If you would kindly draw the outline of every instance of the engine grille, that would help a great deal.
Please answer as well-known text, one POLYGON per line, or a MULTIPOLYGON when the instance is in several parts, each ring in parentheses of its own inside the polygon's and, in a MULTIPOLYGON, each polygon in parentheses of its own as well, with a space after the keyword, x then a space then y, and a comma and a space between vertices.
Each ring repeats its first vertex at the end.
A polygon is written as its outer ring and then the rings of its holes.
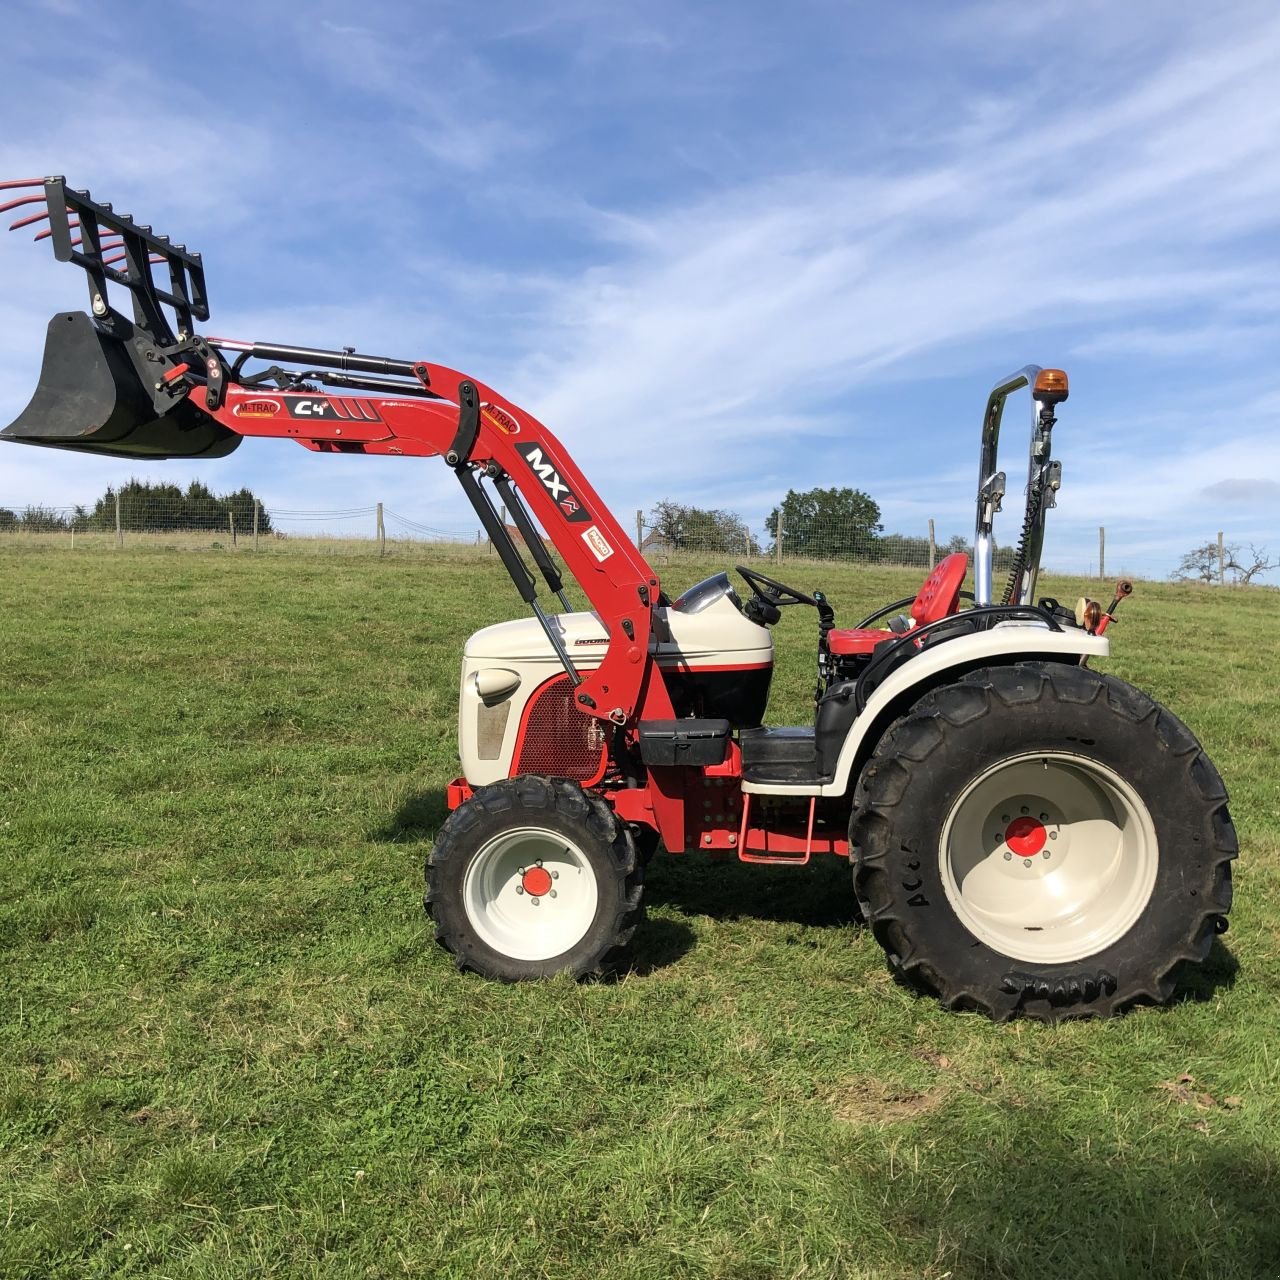
POLYGON ((550 679, 536 691, 526 706, 513 768, 513 774, 530 773, 562 777, 579 781, 595 780, 603 771, 606 746, 605 732, 599 721, 580 712, 573 702, 573 687, 567 674, 550 679))

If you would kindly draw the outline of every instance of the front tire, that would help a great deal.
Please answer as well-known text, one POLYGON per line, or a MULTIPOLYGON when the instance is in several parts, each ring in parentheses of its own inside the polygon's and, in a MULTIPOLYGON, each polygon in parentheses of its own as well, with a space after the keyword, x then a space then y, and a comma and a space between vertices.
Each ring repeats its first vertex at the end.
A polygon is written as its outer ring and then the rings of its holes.
POLYGON ((1019 1013, 1045 1022, 1072 1016, 1107 1016, 1141 1000, 1163 1005, 1173 996, 1179 964, 1203 961, 1231 906, 1231 865, 1238 848, 1221 777, 1180 720, 1129 684, 1082 668, 1050 663, 1027 663, 975 672, 927 695, 885 734, 858 783, 850 832, 856 896, 893 968, 952 1008, 975 1008, 1000 1021, 1019 1013))
POLYGON ((600 973, 631 935, 642 914, 643 871, 630 834, 606 803, 566 780, 525 775, 484 786, 452 813, 439 833, 426 868, 426 906, 435 923, 437 940, 453 954, 459 966, 504 981, 539 979, 566 972, 578 978, 600 973))

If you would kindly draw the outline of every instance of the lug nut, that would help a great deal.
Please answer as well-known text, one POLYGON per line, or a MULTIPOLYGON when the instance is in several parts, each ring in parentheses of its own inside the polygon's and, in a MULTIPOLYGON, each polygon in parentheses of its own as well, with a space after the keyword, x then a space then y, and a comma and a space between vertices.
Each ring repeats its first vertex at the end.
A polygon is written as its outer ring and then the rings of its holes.
POLYGON ((1047 860, 1051 855, 1051 851, 1047 849, 1041 855, 1047 860))
POLYGON ((1007 823, 1010 821, 1010 814, 1003 814, 1001 820, 1002 822, 1007 823))
POLYGON ((1030 859, 1024 859, 1024 867, 1029 868, 1033 865, 1030 859))
POLYGON ((549 896, 553 898, 557 898, 557 892, 554 888, 549 891, 549 896))
POLYGON ((1012 859, 1012 852, 1006 851, 1003 856, 1004 856, 1004 860, 1009 861, 1012 859))
POLYGON ((1049 814, 1043 811, 1039 816, 1041 822, 1049 822, 1049 814))
POLYGON ((1048 833, 1050 839, 1055 840, 1058 838, 1058 832, 1055 830, 1048 833))
POLYGON ((553 880, 558 879, 559 875, 558 871, 552 870, 550 874, 553 880))
POLYGON ((522 885, 516 885, 516 893, 519 895, 523 895, 525 891, 522 885))
POLYGON ((537 907, 540 903, 540 899, 535 896, 531 898, 531 905, 537 907))
POLYGON ((1022 815, 1029 815, 1029 810, 1028 806, 1023 805, 1020 810, 1022 815))

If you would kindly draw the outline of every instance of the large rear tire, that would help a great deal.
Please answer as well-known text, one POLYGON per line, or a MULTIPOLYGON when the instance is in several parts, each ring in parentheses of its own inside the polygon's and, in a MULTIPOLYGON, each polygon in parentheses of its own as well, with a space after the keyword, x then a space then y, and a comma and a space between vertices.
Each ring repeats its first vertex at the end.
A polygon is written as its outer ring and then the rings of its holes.
POLYGON ((1062 663, 1025 663, 979 671, 927 695, 886 733, 857 783, 850 832, 855 894, 893 969, 952 1008, 974 1008, 1001 1022, 1017 1014, 1046 1021, 1083 1016, 1107 1016, 1141 1000, 1161 1005, 1173 997, 1179 965, 1204 961, 1232 903, 1231 862, 1238 848, 1222 780, 1192 734, 1172 713, 1121 680, 1062 663))
POLYGON ((631 936, 642 914, 643 871, 629 832, 604 802, 566 780, 525 775, 484 786, 452 813, 439 832, 427 865, 425 906, 435 922, 437 940, 453 954, 459 966, 504 981, 539 979, 566 972, 578 978, 600 973, 631 936))

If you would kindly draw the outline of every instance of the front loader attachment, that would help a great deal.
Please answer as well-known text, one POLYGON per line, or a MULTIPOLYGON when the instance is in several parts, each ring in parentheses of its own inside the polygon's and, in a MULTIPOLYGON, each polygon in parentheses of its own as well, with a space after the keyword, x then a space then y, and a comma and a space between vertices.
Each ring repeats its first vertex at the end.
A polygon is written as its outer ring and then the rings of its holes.
POLYGON ((0 182, 0 190, 21 192, 0 205, 0 213, 31 207, 12 223, 10 230, 35 229, 35 240, 50 239, 56 260, 73 263, 87 274, 91 313, 61 312, 50 321, 39 383, 31 402, 12 424, 0 431, 0 439, 122 457, 222 457, 234 450, 242 437, 193 406, 186 397, 188 374, 205 374, 210 354, 194 332, 194 321, 209 318, 201 256, 65 183, 61 177, 0 182), (112 307, 109 287, 127 291, 132 301, 133 321, 112 307), (154 268, 164 268, 167 279, 158 280, 154 268))
POLYGON ((117 314, 114 328, 131 330, 128 339, 109 335, 83 312, 55 314, 49 325, 39 383, 31 401, 14 422, 0 431, 0 439, 120 457, 194 458, 227 456, 242 438, 175 394, 164 380, 165 365, 145 358, 154 345, 117 314))

